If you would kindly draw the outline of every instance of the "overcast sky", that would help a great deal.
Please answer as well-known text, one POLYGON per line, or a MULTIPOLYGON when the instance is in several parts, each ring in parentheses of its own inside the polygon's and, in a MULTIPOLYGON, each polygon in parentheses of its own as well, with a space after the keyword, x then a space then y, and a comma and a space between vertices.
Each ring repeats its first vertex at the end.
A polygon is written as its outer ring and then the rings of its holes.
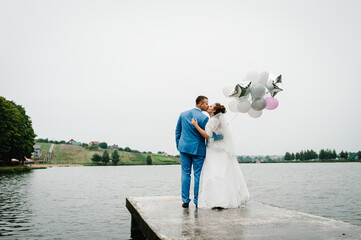
MULTIPOLYGON (((229 100, 223 95, 222 90, 226 85, 241 83, 249 71, 268 71, 274 74, 282 74, 284 91, 276 95, 280 103, 275 111, 265 110, 260 118, 255 119, 245 114, 238 115, 231 123, 237 154, 252 155, 281 154, 309 149, 318 150, 325 148, 355 152, 361 150, 361 77, 360 73, 361 55, 361 1, 357 0, 263 1, 158 1, 119 0, 115 1, 56 1, 0 0, 0 95, 25 107, 38 137, 56 140, 68 140, 72 138, 81 142, 96 140, 144 151, 163 151, 177 155, 174 137, 175 128, 180 112, 194 107, 197 95, 207 95, 210 103, 219 102, 228 105, 229 100)), ((229 111, 226 116, 230 121, 236 114, 229 111)))

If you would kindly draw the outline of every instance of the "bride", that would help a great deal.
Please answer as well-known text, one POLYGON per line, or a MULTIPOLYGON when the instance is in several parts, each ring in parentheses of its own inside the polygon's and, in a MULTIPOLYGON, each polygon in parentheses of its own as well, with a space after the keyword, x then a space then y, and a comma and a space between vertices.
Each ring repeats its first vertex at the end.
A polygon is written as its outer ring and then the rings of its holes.
POLYGON ((210 119, 207 124, 204 131, 198 124, 197 119, 192 119, 192 124, 207 141, 206 157, 201 171, 198 204, 199 208, 209 209, 216 208, 236 208, 240 206, 244 203, 249 200, 249 193, 242 173, 234 152, 232 138, 225 119, 224 115, 226 111, 225 107, 219 103, 215 103, 209 107, 207 111, 210 115, 210 119))

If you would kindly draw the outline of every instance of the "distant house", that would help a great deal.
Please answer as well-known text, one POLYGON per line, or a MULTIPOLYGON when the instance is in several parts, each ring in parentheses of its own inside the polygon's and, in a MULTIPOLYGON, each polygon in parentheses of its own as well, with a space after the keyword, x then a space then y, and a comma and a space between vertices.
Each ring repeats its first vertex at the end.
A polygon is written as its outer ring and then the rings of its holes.
POLYGON ((97 145, 101 144, 100 143, 99 141, 91 141, 90 143, 89 141, 89 146, 94 145, 92 144, 97 145))
POLYGON ((111 150, 119 150, 119 146, 115 144, 114 143, 111 147, 111 150))
POLYGON ((72 139, 68 141, 68 144, 73 144, 73 142, 77 142, 73 139, 72 139))
POLYGON ((81 144, 83 143, 79 142, 74 141, 73 143, 72 141, 72 145, 79 146, 83 145, 81 144))
POLYGON ((40 158, 42 156, 41 145, 34 145, 33 148, 34 148, 34 152, 32 154, 32 158, 40 158))

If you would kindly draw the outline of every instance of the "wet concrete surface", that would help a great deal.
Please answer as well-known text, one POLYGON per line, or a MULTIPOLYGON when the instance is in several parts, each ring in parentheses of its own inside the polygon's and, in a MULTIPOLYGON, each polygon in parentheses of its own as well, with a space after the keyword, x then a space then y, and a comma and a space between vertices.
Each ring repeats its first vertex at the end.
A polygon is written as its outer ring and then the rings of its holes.
POLYGON ((139 234, 140 230, 147 239, 242 239, 246 240, 271 239, 326 239, 330 240, 335 239, 361 239, 361 226, 358 226, 335 220, 273 206, 254 201, 249 201, 242 207, 235 209, 215 209, 211 210, 201 209, 196 209, 194 204, 190 203, 188 210, 181 207, 182 202, 181 197, 173 196, 158 196, 154 197, 127 197, 126 205, 132 216, 132 225, 133 239, 141 238, 139 234))

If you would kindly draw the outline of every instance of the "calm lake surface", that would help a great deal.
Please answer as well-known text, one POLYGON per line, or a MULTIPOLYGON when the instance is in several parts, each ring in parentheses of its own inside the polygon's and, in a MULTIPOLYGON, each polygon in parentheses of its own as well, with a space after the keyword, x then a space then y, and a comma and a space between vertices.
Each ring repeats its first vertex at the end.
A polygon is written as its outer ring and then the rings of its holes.
MULTIPOLYGON (((0 175, 0 239, 87 239, 130 239, 130 215, 125 206, 125 197, 130 196, 147 196, 180 195, 180 166, 175 164, 170 166, 128 166, 86 167, 60 167, 41 170, 35 170, 29 173, 10 175, 0 175)), ((314 214, 339 220, 361 226, 361 163, 292 163, 290 164, 244 164, 240 165, 248 185, 251 196, 254 200, 290 209, 314 214)))

